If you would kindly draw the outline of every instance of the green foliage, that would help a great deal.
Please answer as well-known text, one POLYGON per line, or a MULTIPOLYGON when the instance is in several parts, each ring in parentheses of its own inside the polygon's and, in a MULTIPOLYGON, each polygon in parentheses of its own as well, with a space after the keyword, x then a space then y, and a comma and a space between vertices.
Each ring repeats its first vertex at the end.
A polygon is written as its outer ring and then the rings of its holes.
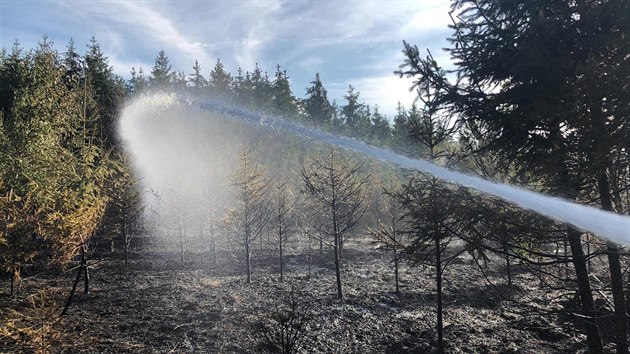
POLYGON ((107 185, 108 193, 110 199, 105 216, 104 225, 104 231, 112 243, 112 250, 116 243, 122 246, 125 258, 125 263, 128 263, 128 252, 133 238, 145 231, 144 219, 145 203, 142 197, 142 192, 140 181, 134 174, 131 169, 128 158, 124 154, 116 157, 110 164, 114 174, 107 185))
POLYGON ((218 58, 216 63, 210 74, 209 81, 208 79, 209 94, 211 99, 216 99, 220 101, 228 101, 228 104, 233 97, 234 81, 230 73, 226 72, 223 65, 218 58))
POLYGON ((3 66, 2 79, 4 93, 11 93, 13 100, 2 99, 9 105, 4 110, 1 136, 3 141, 0 151, 0 179, 3 183, 0 188, 4 206, 1 210, 2 247, 9 247, 8 252, 2 252, 5 264, 9 264, 15 278, 19 273, 19 264, 35 257, 62 264, 68 262, 97 229, 108 198, 104 193, 104 185, 109 176, 108 157, 97 143, 94 121, 98 120, 98 113, 87 108, 92 105, 91 86, 82 86, 75 80, 68 80, 68 69, 45 37, 36 50, 26 52, 15 50, 8 68, 3 66))
POLYGON ((164 50, 160 50, 157 57, 156 57, 154 66, 151 72, 151 75, 149 79, 150 86, 153 88, 162 89, 166 89, 170 88, 174 78, 174 74, 172 70, 170 62, 164 50))
POLYGON ((196 60, 195 59, 195 64, 193 67, 193 73, 189 75, 188 81, 195 92, 200 93, 202 88, 206 87, 208 83, 201 73, 201 67, 198 61, 196 60))
POLYGON ((102 146, 106 148, 110 148, 116 145, 117 140, 116 133, 116 117, 126 95, 126 88, 125 79, 113 73, 113 69, 109 64, 109 59, 102 53, 99 43, 93 37, 88 46, 88 51, 84 58, 84 89, 90 92, 91 99, 95 101, 94 106, 94 115, 98 115, 99 123, 97 124, 99 133, 96 137, 102 142, 102 146))
POLYGON ((131 72, 131 78, 127 85, 127 93, 133 94, 140 93, 148 87, 148 79, 144 75, 143 69, 141 67, 136 71, 135 67, 132 67, 131 72))
POLYGON ((327 97, 327 91, 324 87, 320 79, 319 73, 317 73, 315 79, 311 83, 311 87, 307 88, 307 97, 304 101, 305 110, 309 120, 317 126, 322 127, 330 127, 332 123, 334 110, 327 97))
POLYGON ((343 118, 345 127, 350 136, 361 137, 367 136, 370 128, 370 118, 369 107, 359 102, 359 97, 360 93, 355 91, 353 86, 349 85, 347 93, 344 97, 346 104, 341 109, 341 114, 343 118))
POLYGON ((292 119, 298 119, 300 113, 298 103, 291 90, 288 76, 286 71, 282 71, 279 64, 276 69, 275 78, 272 84, 272 90, 273 94, 272 101, 272 113, 292 119))

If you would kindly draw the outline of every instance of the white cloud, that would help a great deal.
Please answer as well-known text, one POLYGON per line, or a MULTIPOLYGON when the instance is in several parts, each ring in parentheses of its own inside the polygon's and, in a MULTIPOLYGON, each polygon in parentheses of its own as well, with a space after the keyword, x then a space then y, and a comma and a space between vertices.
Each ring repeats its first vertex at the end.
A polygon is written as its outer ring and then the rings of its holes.
POLYGON ((447 1, 419 1, 420 6, 415 9, 405 24, 399 30, 400 35, 404 36, 417 34, 423 32, 427 32, 437 30, 447 30, 447 27, 451 22, 449 15, 450 8, 447 1))
POLYGON ((114 73, 123 77, 130 77, 131 68, 134 68, 137 72, 141 67, 145 75, 148 75, 154 63, 143 62, 136 60, 127 60, 120 58, 116 55, 106 54, 108 57, 110 66, 112 66, 114 70, 114 73))
POLYGON ((325 60, 320 57, 316 56, 310 56, 301 60, 298 65, 299 66, 310 72, 317 72, 319 67, 326 62, 325 61, 325 60))
POLYGON ((157 42, 162 47, 169 50, 174 50, 185 56, 207 62, 211 56, 206 52, 205 45, 198 40, 189 37, 179 29, 173 21, 167 16, 162 14, 149 5, 151 3, 124 1, 104 1, 98 3, 98 7, 89 2, 81 2, 63 3, 66 7, 70 7, 83 14, 83 16, 100 22, 103 18, 113 24, 122 24, 123 28, 112 25, 108 26, 104 32, 105 36, 113 38, 116 45, 115 37, 123 37, 130 33, 134 33, 139 38, 147 38, 157 42))
MULTIPOLYGON (((447 66, 439 49, 446 45, 449 1, 422 0, 408 1, 399 0, 381 1, 374 0, 356 1, 322 0, 312 2, 281 0, 202 1, 198 2, 165 0, 155 1, 130 1, 112 0, 93 2, 74 0, 53 0, 52 6, 62 10, 55 18, 56 33, 73 33, 79 31, 96 35, 116 72, 127 77, 132 66, 149 72, 158 49, 165 49, 174 69, 189 72, 195 59, 199 61, 206 75, 218 56, 231 72, 239 65, 245 70, 252 70, 257 61, 262 70, 273 71, 276 63, 287 69, 299 97, 303 93, 300 87, 306 87, 316 72, 320 72, 331 98, 340 102, 348 84, 352 83, 361 93, 361 98, 371 104, 379 104, 386 113, 392 113, 399 100, 408 106, 414 98, 407 90, 410 84, 392 74, 404 60, 401 52, 403 39, 424 48, 430 48, 437 60, 447 66)), ((46 14, 33 11, 27 13, 40 18, 46 14)))
MULTIPOLYGON (((412 84, 412 80, 407 78, 399 78, 398 76, 391 74, 392 75, 374 76, 354 79, 351 83, 355 90, 360 93, 359 100, 367 104, 371 107, 378 105, 381 113, 388 115, 391 119, 396 113, 396 109, 399 101, 404 107, 410 107, 416 97, 416 93, 408 91, 412 84)), ((342 83, 334 83, 329 86, 329 92, 331 97, 344 97, 348 88, 348 82, 342 83)), ((346 103, 342 100, 337 100, 338 106, 342 106, 346 103)))

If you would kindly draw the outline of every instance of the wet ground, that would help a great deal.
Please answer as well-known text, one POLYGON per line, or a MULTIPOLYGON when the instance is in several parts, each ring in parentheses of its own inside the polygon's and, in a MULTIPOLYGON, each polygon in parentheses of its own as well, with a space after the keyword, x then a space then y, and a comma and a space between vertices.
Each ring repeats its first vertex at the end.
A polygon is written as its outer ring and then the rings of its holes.
MULTIPOLYGON (((306 257, 295 252, 287 258, 285 281, 279 284, 276 260, 269 246, 256 254, 251 285, 237 268, 238 259, 224 252, 215 265, 203 254, 190 253, 184 265, 180 262, 177 253, 147 249, 135 252, 128 267, 121 259, 109 256, 95 262, 91 274, 91 294, 78 293, 66 316, 58 323, 51 319, 65 299, 74 278, 74 271, 51 275, 40 275, 26 279, 19 298, 11 300, 3 295, 0 301, 3 329, 0 334, 0 352, 107 353, 254 353, 270 349, 264 334, 274 330, 273 318, 286 302, 292 288, 298 303, 295 313, 307 319, 300 351, 306 353, 431 353, 436 347, 435 317, 434 268, 403 267, 401 274, 401 296, 395 295, 392 265, 387 257, 366 241, 348 245, 342 272, 345 296, 343 300, 336 299, 334 271, 326 253, 319 256, 316 249, 310 279, 306 257), (44 300, 31 301, 24 295, 35 293, 42 288, 47 296, 44 300), (57 304, 51 313, 37 303, 57 304)), ((559 315, 571 293, 542 287, 539 279, 526 272, 515 269, 514 287, 507 287, 503 267, 495 261, 481 271, 477 265, 462 259, 451 263, 444 276, 444 321, 446 349, 450 353, 572 353, 584 351, 585 337, 565 316, 559 315)))

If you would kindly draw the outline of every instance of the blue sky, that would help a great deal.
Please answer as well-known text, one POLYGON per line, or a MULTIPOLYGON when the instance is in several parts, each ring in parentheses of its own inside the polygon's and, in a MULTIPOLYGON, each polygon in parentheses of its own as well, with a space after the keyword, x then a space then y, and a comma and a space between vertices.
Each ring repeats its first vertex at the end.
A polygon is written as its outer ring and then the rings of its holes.
POLYGON ((26 48, 33 48, 45 33, 52 39, 59 50, 63 51, 71 37, 81 52, 92 35, 97 38, 115 71, 128 79, 131 67, 142 67, 148 74, 159 49, 165 50, 174 68, 190 74, 195 59, 199 60, 206 77, 218 57, 232 73, 239 67, 251 71, 256 63, 271 74, 278 63, 288 72, 294 93, 302 98, 308 85, 318 71, 331 99, 343 105, 343 95, 351 83, 361 94, 361 99, 371 105, 378 104, 383 112, 392 115, 399 100, 408 107, 414 98, 408 90, 411 83, 392 74, 404 60, 401 52, 403 39, 424 48, 429 48, 440 62, 447 64, 448 56, 440 50, 447 45, 449 0, 385 1, 299 1, 277 0, 251 1, 95 1, 52 0, 48 1, 0 0, 0 38, 2 47, 10 48, 15 38, 26 48))

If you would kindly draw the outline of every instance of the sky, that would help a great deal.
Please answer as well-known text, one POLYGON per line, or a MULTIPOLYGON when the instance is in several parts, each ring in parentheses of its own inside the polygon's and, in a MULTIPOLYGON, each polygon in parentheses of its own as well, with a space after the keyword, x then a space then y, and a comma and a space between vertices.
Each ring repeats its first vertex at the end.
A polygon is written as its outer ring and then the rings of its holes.
POLYGON ((318 72, 330 98, 343 106, 343 96, 351 83, 360 94, 360 100, 372 105, 379 105, 381 112, 394 116, 398 100, 408 108, 414 100, 414 93, 408 91, 412 81, 398 77, 392 73, 404 61, 402 40, 430 50, 438 61, 448 67, 448 55, 441 50, 448 45, 449 0, 381 1, 364 0, 298 1, 281 0, 215 1, 166 0, 162 1, 64 0, 37 1, 19 0, 0 0, 0 47, 10 48, 16 39, 25 48, 34 48, 46 34, 62 53, 71 37, 80 53, 93 35, 98 40, 116 73, 129 79, 132 66, 149 74, 159 50, 164 49, 174 69, 190 73, 196 58, 202 67, 202 73, 206 78, 219 57, 228 71, 235 73, 238 67, 251 72, 257 64, 272 76, 277 64, 288 73, 294 94, 301 98, 318 72))

